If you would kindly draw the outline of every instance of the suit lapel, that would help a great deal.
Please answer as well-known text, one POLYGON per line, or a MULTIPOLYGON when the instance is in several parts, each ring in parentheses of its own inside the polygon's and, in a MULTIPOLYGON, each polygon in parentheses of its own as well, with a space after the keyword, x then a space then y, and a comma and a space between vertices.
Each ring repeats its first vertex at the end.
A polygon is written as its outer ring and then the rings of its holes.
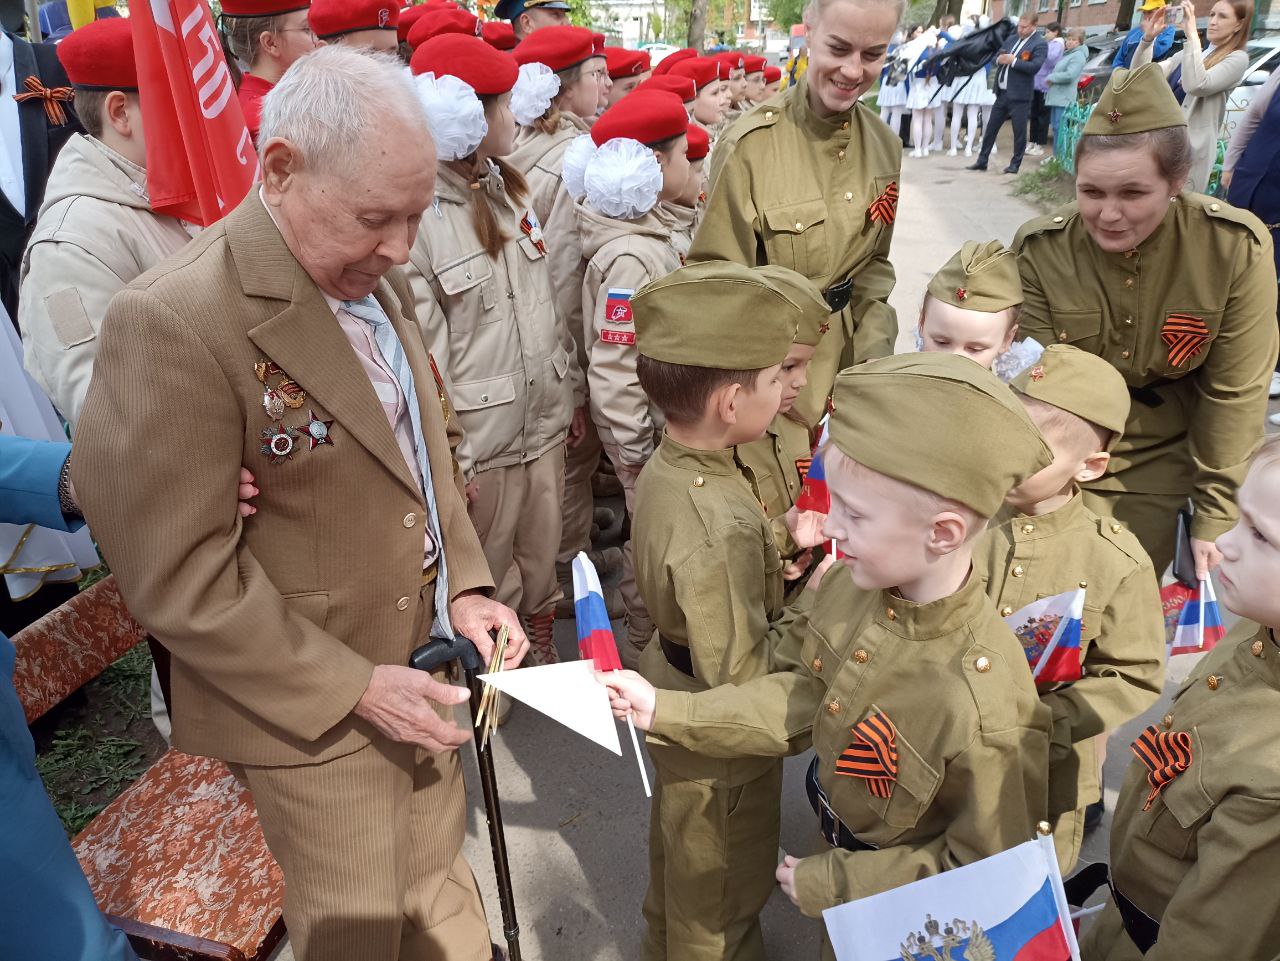
MULTIPOLYGON (((24 221, 29 224, 35 222, 40 198, 40 187, 48 166, 48 128, 43 103, 37 98, 19 104, 18 110, 22 143, 23 173, 26 207, 24 221)), ((23 92, 23 83, 27 77, 34 76, 40 77, 33 49, 29 44, 15 38, 13 45, 13 52, 16 84, 19 92, 23 92)))
POLYGON ((280 367, 347 429, 348 433, 402 483, 421 497, 420 489, 410 473, 380 401, 323 296, 291 254, 257 196, 229 216, 225 233, 246 294, 287 302, 281 311, 248 331, 249 339, 280 367))

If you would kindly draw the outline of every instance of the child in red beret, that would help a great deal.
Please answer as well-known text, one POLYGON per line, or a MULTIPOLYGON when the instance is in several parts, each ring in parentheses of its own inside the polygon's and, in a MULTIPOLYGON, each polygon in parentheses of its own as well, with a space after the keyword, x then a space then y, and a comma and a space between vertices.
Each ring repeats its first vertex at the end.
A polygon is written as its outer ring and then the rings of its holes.
POLYGON ((693 109, 693 120, 713 134, 720 126, 730 105, 729 72, 728 64, 716 59, 704 58, 691 58, 680 62, 670 69, 673 75, 689 77, 694 80, 698 90, 693 109))
POLYGON ((399 42, 397 34, 400 15, 399 0, 314 0, 309 10, 308 19, 313 33, 321 43, 337 43, 378 52, 392 53, 397 51, 399 42))
POLYGON ((689 162, 690 173, 685 187, 677 197, 660 205, 662 209, 673 220, 672 243, 683 265, 688 254, 705 199, 704 165, 710 150, 710 138, 706 131, 696 124, 691 124, 688 133, 687 157, 689 162))
POLYGON ((308 21, 309 0, 223 0, 219 24, 224 46, 229 53, 228 62, 237 81, 238 94, 250 134, 256 142, 260 124, 262 99, 295 61, 316 47, 317 40, 308 21))

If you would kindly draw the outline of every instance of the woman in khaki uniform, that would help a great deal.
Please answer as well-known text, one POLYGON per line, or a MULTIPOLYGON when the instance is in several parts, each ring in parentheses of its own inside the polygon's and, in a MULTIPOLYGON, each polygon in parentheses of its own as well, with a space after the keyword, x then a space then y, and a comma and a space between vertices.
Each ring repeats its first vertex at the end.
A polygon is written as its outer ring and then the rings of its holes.
POLYGON ((1077 153, 1076 202, 1024 225, 1015 239, 1025 296, 1020 332, 1043 343, 1067 343, 1105 358, 1123 374, 1133 402, 1124 434, 1112 454, 1110 474, 1085 486, 1085 502, 1095 513, 1116 518, 1132 530, 1151 557, 1158 576, 1175 556, 1176 512, 1191 498, 1195 514, 1190 531, 1197 572, 1207 573, 1220 559, 1212 541, 1234 525, 1234 493, 1262 436, 1268 388, 1278 343, 1275 316, 1277 290, 1270 234, 1254 215, 1206 196, 1181 190, 1191 159, 1184 115, 1157 64, 1116 71, 1086 125, 1077 153))
POLYGON ((555 572, 564 471, 564 445, 571 421, 574 383, 581 378, 570 333, 555 311, 542 231, 529 208, 524 180, 500 158, 511 149, 516 126, 508 105, 518 72, 514 60, 474 37, 448 33, 421 44, 410 61, 414 75, 433 73, 436 81, 417 81, 439 155, 435 199, 423 216, 410 255, 409 277, 429 350, 450 384, 449 395, 465 433, 456 454, 471 493, 471 513, 502 602, 517 611, 531 640, 536 664, 557 661, 552 635, 553 608, 560 595, 555 572))
POLYGON ((719 138, 712 154, 710 198, 690 251, 689 261, 724 259, 748 265, 777 264, 801 273, 823 291, 834 313, 838 313, 811 366, 808 386, 795 405, 798 413, 811 428, 822 416, 837 371, 854 363, 891 354, 897 333, 897 319, 887 300, 896 278, 888 257, 900 183, 901 143, 875 114, 858 100, 875 83, 904 6, 900 0, 812 0, 805 13, 810 63, 802 80, 739 120, 719 138))
MULTIPOLYGON (((1117 804, 1110 840, 1111 899, 1101 917, 1080 941, 1084 961, 1181 961, 1185 959, 1273 959, 1280 943, 1280 900, 1274 880, 1280 845, 1280 649, 1277 639, 1280 613, 1280 446, 1271 440, 1256 457, 1239 492, 1239 523, 1217 541, 1224 558, 1220 569, 1221 599, 1227 608, 1242 618, 1241 627, 1209 653, 1181 686, 1168 713, 1139 736, 1117 804)), ((1105 865, 1094 865, 1067 886, 1072 904, 1081 903, 1089 888, 1106 881, 1105 865)))
MULTIPOLYGON (((529 188, 529 203, 543 228, 552 282, 555 308, 575 339, 577 362, 585 370, 587 359, 583 331, 581 292, 584 264, 574 208, 575 200, 565 188, 563 177, 564 155, 570 143, 589 130, 589 119, 597 113, 601 74, 608 75, 604 44, 597 44, 591 30, 568 25, 541 28, 521 42, 512 54, 519 65, 540 64, 554 72, 556 83, 551 104, 537 117, 517 115, 520 126, 508 162, 524 176, 529 188)), ((575 423, 581 435, 569 445, 562 502, 563 532, 557 560, 564 566, 580 551, 589 550, 593 508, 592 479, 602 456, 599 438, 586 413, 586 393, 575 396, 575 423)))

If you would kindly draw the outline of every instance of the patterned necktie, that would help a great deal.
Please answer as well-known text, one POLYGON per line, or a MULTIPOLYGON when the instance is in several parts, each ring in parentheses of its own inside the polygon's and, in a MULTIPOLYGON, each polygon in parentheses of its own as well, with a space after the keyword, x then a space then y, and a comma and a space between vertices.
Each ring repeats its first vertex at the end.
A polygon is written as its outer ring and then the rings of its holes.
POLYGON ((372 327, 376 347, 398 382, 404 395, 412 425, 414 445, 421 478, 421 487, 427 509, 431 535, 437 547, 437 578, 435 582, 435 613, 431 635, 450 639, 454 636, 448 610, 449 594, 445 546, 442 539, 438 513, 414 378, 401 342, 390 320, 373 296, 369 295, 355 301, 342 301, 342 308, 372 327))
POLYGON ((1165 787, 1188 768, 1192 762, 1192 739, 1188 732, 1164 732, 1154 725, 1147 727, 1130 748, 1148 771, 1147 779, 1152 789, 1142 809, 1147 811, 1165 787))
POLYGON ((854 742, 837 758, 835 773, 865 779, 871 794, 876 797, 887 798, 891 795, 898 771, 898 754, 896 748, 896 728, 885 713, 878 713, 868 717, 853 728, 854 742))

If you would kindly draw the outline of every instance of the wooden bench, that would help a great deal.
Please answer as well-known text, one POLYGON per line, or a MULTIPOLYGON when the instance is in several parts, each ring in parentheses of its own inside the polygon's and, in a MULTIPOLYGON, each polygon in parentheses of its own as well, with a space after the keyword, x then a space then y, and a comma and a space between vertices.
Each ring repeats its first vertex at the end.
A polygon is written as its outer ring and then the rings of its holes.
MULTIPOLYGON (((170 750, 91 821, 71 842, 97 900, 110 921, 126 932, 140 957, 154 961, 264 961, 283 937, 283 875, 266 846, 251 798, 221 762, 170 750)), ((17 653, 14 682, 29 721, 37 719, 147 637, 129 613, 109 576, 13 637, 17 653)))

